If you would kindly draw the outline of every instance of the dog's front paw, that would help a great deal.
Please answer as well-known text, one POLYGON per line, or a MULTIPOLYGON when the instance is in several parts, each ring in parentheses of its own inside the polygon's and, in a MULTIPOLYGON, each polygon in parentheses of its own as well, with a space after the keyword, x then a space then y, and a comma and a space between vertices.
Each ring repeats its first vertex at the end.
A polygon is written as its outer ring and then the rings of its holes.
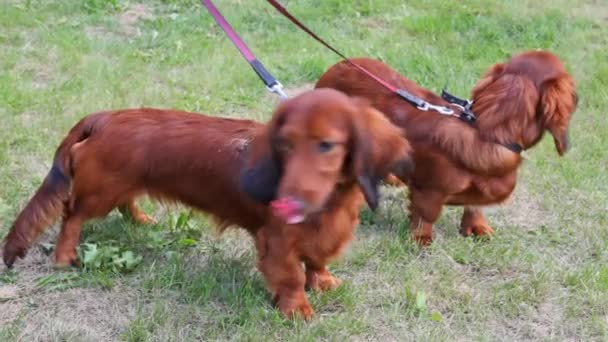
POLYGON ((300 318, 306 320, 311 320, 314 315, 314 311, 312 307, 309 303, 305 296, 302 296, 301 299, 296 299, 285 297, 275 296, 274 302, 285 318, 290 319, 296 318, 300 318))
POLYGON ((80 266, 80 262, 77 255, 75 251, 72 252, 58 253, 55 254, 54 268, 61 269, 72 267, 78 267, 80 266))
POLYGON ((342 281, 334 276, 326 270, 321 271, 313 271, 307 272, 306 277, 306 287, 309 289, 320 292, 327 291, 337 288, 341 285, 342 281))
POLYGON ((143 213, 141 213, 133 217, 133 219, 137 224, 144 225, 148 225, 155 224, 157 223, 155 219, 148 215, 143 213))
POLYGON ((433 240, 432 235, 425 232, 424 233, 418 232, 413 232, 411 235, 412 240, 415 241, 418 246, 422 247, 426 247, 430 245, 432 245, 431 244, 433 240))
POLYGON ((474 224, 476 225, 471 225, 463 227, 461 227, 460 234, 466 237, 474 235, 475 236, 484 236, 493 235, 495 232, 489 225, 485 224, 474 224))
POLYGON ((291 319, 297 317, 297 318, 301 318, 307 321, 311 320, 314 315, 314 311, 312 307, 308 302, 298 304, 294 309, 289 312, 283 312, 286 316, 287 317, 291 319))

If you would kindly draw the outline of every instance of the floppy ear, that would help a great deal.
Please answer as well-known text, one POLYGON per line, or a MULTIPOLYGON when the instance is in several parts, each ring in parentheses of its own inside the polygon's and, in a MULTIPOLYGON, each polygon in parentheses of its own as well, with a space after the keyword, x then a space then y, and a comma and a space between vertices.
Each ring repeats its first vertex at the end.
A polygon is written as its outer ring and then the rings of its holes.
POLYGON ((544 127, 552 134, 557 151, 560 156, 566 153, 569 148, 569 143, 568 128, 571 114, 575 111, 578 99, 575 89, 575 85, 572 77, 568 74, 563 74, 559 76, 545 81, 541 85, 541 100, 540 104, 541 108, 544 127))
POLYGON ((240 171, 239 184, 240 190, 255 201, 265 205, 275 199, 279 184, 280 179, 283 171, 280 156, 274 148, 274 142, 277 130, 282 126, 285 117, 284 112, 277 109, 270 122, 257 133, 251 141, 246 152, 242 170, 240 171))
POLYGON ((352 120, 351 131, 351 147, 350 154, 352 171, 360 187, 368 206, 373 210, 377 209, 379 201, 379 194, 378 187, 382 178, 378 178, 374 173, 372 167, 372 160, 369 135, 362 126, 360 120, 352 120))
POLYGON ((411 149, 400 129, 392 124, 383 114, 369 105, 367 101, 362 101, 355 98, 354 102, 358 105, 359 109, 352 121, 351 150, 352 168, 358 183, 363 193, 368 206, 373 210, 377 208, 380 196, 378 188, 382 180, 386 178, 389 173, 393 173, 403 180, 407 180, 414 169, 414 163, 410 153, 411 149))

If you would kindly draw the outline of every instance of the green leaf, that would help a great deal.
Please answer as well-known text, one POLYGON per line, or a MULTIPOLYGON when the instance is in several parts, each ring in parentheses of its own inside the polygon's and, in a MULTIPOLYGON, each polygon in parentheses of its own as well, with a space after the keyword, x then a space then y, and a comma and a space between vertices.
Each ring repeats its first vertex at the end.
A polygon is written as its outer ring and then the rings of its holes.
POLYGON ((415 301, 416 303, 416 307, 420 312, 426 311, 427 308, 426 303, 426 296, 424 292, 422 291, 420 291, 416 293, 416 297, 415 301))
POLYGON ((178 242, 179 245, 185 247, 190 247, 196 245, 197 241, 191 238, 182 238, 184 239, 180 239, 178 242))
POLYGON ((93 264, 93 262, 97 259, 99 255, 99 251, 96 244, 85 244, 84 256, 82 261, 85 267, 93 264))
POLYGON ((190 218, 190 213, 182 212, 179 216, 176 223, 176 229, 181 229, 186 225, 190 218))
POLYGON ((442 316, 440 312, 436 311, 432 312, 430 317, 431 321, 438 322, 440 322, 442 320, 442 316))

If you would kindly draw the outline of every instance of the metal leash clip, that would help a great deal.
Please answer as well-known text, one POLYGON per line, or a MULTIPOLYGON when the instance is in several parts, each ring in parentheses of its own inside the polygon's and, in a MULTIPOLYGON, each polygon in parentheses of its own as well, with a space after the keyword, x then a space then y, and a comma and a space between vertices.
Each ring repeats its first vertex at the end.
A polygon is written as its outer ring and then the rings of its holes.
POLYGON ((454 110, 450 108, 443 106, 434 105, 427 103, 427 105, 428 109, 433 110, 443 115, 452 115, 454 114, 454 110))
POLYGON ((460 108, 462 112, 459 116, 462 121, 468 122, 472 124, 476 121, 476 117, 472 110, 473 101, 469 99, 463 99, 451 94, 447 92, 445 86, 442 90, 441 97, 448 102, 453 105, 460 108))
POLYGON ((276 94, 282 99, 287 99, 289 98, 287 94, 283 91, 283 85, 277 80, 275 80, 275 82, 272 86, 268 86, 266 87, 269 92, 276 94))

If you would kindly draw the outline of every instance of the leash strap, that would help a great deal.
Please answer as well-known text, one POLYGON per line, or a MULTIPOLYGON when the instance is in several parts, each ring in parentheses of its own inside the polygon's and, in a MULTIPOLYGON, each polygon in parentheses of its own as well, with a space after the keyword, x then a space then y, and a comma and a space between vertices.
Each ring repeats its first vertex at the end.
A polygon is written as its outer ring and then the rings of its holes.
POLYGON ((272 75, 256 57, 227 21, 222 15, 212 2, 211 0, 201 0, 203 6, 205 6, 208 11, 242 55, 246 59, 258 76, 263 82, 269 92, 276 94, 282 99, 286 99, 288 98, 287 94, 283 91, 283 85, 275 78, 272 75))
POLYGON ((320 43, 339 56, 348 63, 368 76, 387 89, 396 94, 400 97, 420 110, 424 111, 433 110, 439 112, 440 114, 461 117, 456 115, 452 109, 447 107, 432 105, 425 100, 403 89, 396 88, 392 85, 351 60, 313 32, 290 13, 285 7, 275 0, 267 0, 277 11, 287 18, 293 23, 320 43))

